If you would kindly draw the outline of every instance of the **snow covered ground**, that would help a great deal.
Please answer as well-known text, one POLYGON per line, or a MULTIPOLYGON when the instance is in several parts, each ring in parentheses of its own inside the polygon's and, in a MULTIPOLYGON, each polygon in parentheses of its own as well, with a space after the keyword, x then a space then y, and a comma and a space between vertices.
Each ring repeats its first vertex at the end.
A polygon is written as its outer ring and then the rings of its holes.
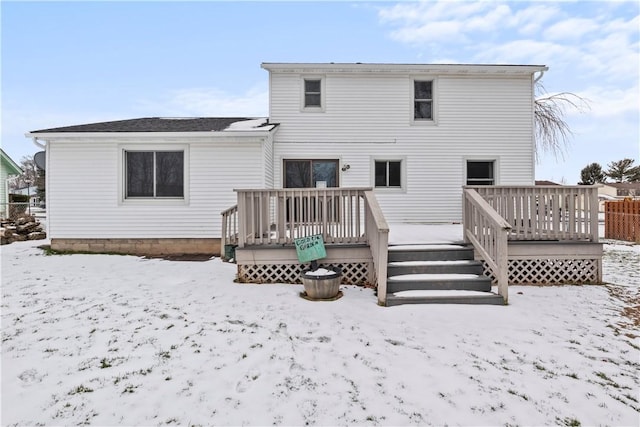
POLYGON ((473 306, 437 305, 378 307, 372 289, 342 286, 344 297, 334 302, 314 302, 299 298, 300 286, 233 284, 235 266, 216 259, 202 262, 170 261, 111 255, 46 255, 35 246, 43 242, 24 242, 2 247, 2 425, 172 425, 507 425, 638 425, 640 414, 640 324, 640 246, 606 245, 605 279, 614 286, 510 287, 510 306, 473 306))

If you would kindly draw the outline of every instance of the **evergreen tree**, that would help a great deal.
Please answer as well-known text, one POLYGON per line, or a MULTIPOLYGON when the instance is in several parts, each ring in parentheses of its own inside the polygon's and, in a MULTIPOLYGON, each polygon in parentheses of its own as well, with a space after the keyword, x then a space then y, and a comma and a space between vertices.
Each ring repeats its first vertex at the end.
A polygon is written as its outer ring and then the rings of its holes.
POLYGON ((606 178, 603 172, 600 164, 594 162, 588 165, 581 170, 581 181, 577 184, 582 185, 592 185, 598 183, 604 183, 606 178))
POLYGON ((621 160, 608 163, 608 170, 604 172, 606 176, 612 179, 616 182, 621 183, 619 182, 630 181, 635 172, 635 168, 633 167, 634 159, 626 158, 621 160))

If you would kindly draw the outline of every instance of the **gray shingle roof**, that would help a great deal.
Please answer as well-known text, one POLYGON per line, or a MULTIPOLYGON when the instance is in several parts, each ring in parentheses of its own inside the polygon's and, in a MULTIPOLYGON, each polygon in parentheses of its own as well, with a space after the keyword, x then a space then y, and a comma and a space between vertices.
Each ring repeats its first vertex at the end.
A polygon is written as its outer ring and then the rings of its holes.
POLYGON ((32 131, 31 134, 40 133, 105 132, 199 132, 222 131, 228 128, 232 123, 256 119, 252 117, 208 117, 186 118, 156 118, 142 118, 86 124, 46 129, 32 131))

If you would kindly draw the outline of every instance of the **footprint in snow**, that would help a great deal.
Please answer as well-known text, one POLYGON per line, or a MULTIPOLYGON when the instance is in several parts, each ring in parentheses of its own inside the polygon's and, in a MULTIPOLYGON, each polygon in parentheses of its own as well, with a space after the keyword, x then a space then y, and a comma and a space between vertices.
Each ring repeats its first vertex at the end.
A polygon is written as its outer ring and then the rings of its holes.
POLYGON ((41 375, 34 369, 30 369, 24 371, 18 375, 19 379, 26 384, 38 383, 42 381, 43 375, 41 375))

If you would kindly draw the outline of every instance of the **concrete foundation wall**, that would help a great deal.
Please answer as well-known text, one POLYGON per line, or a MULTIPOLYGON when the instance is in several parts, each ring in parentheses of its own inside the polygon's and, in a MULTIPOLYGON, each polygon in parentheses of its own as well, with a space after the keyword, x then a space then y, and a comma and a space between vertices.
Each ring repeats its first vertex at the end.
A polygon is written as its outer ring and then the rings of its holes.
POLYGON ((65 251, 99 253, 114 253, 147 256, 176 255, 203 254, 220 255, 220 238, 158 238, 136 239, 118 239, 114 238, 104 239, 74 239, 66 238, 60 239, 51 239, 51 249, 59 251, 65 251))

